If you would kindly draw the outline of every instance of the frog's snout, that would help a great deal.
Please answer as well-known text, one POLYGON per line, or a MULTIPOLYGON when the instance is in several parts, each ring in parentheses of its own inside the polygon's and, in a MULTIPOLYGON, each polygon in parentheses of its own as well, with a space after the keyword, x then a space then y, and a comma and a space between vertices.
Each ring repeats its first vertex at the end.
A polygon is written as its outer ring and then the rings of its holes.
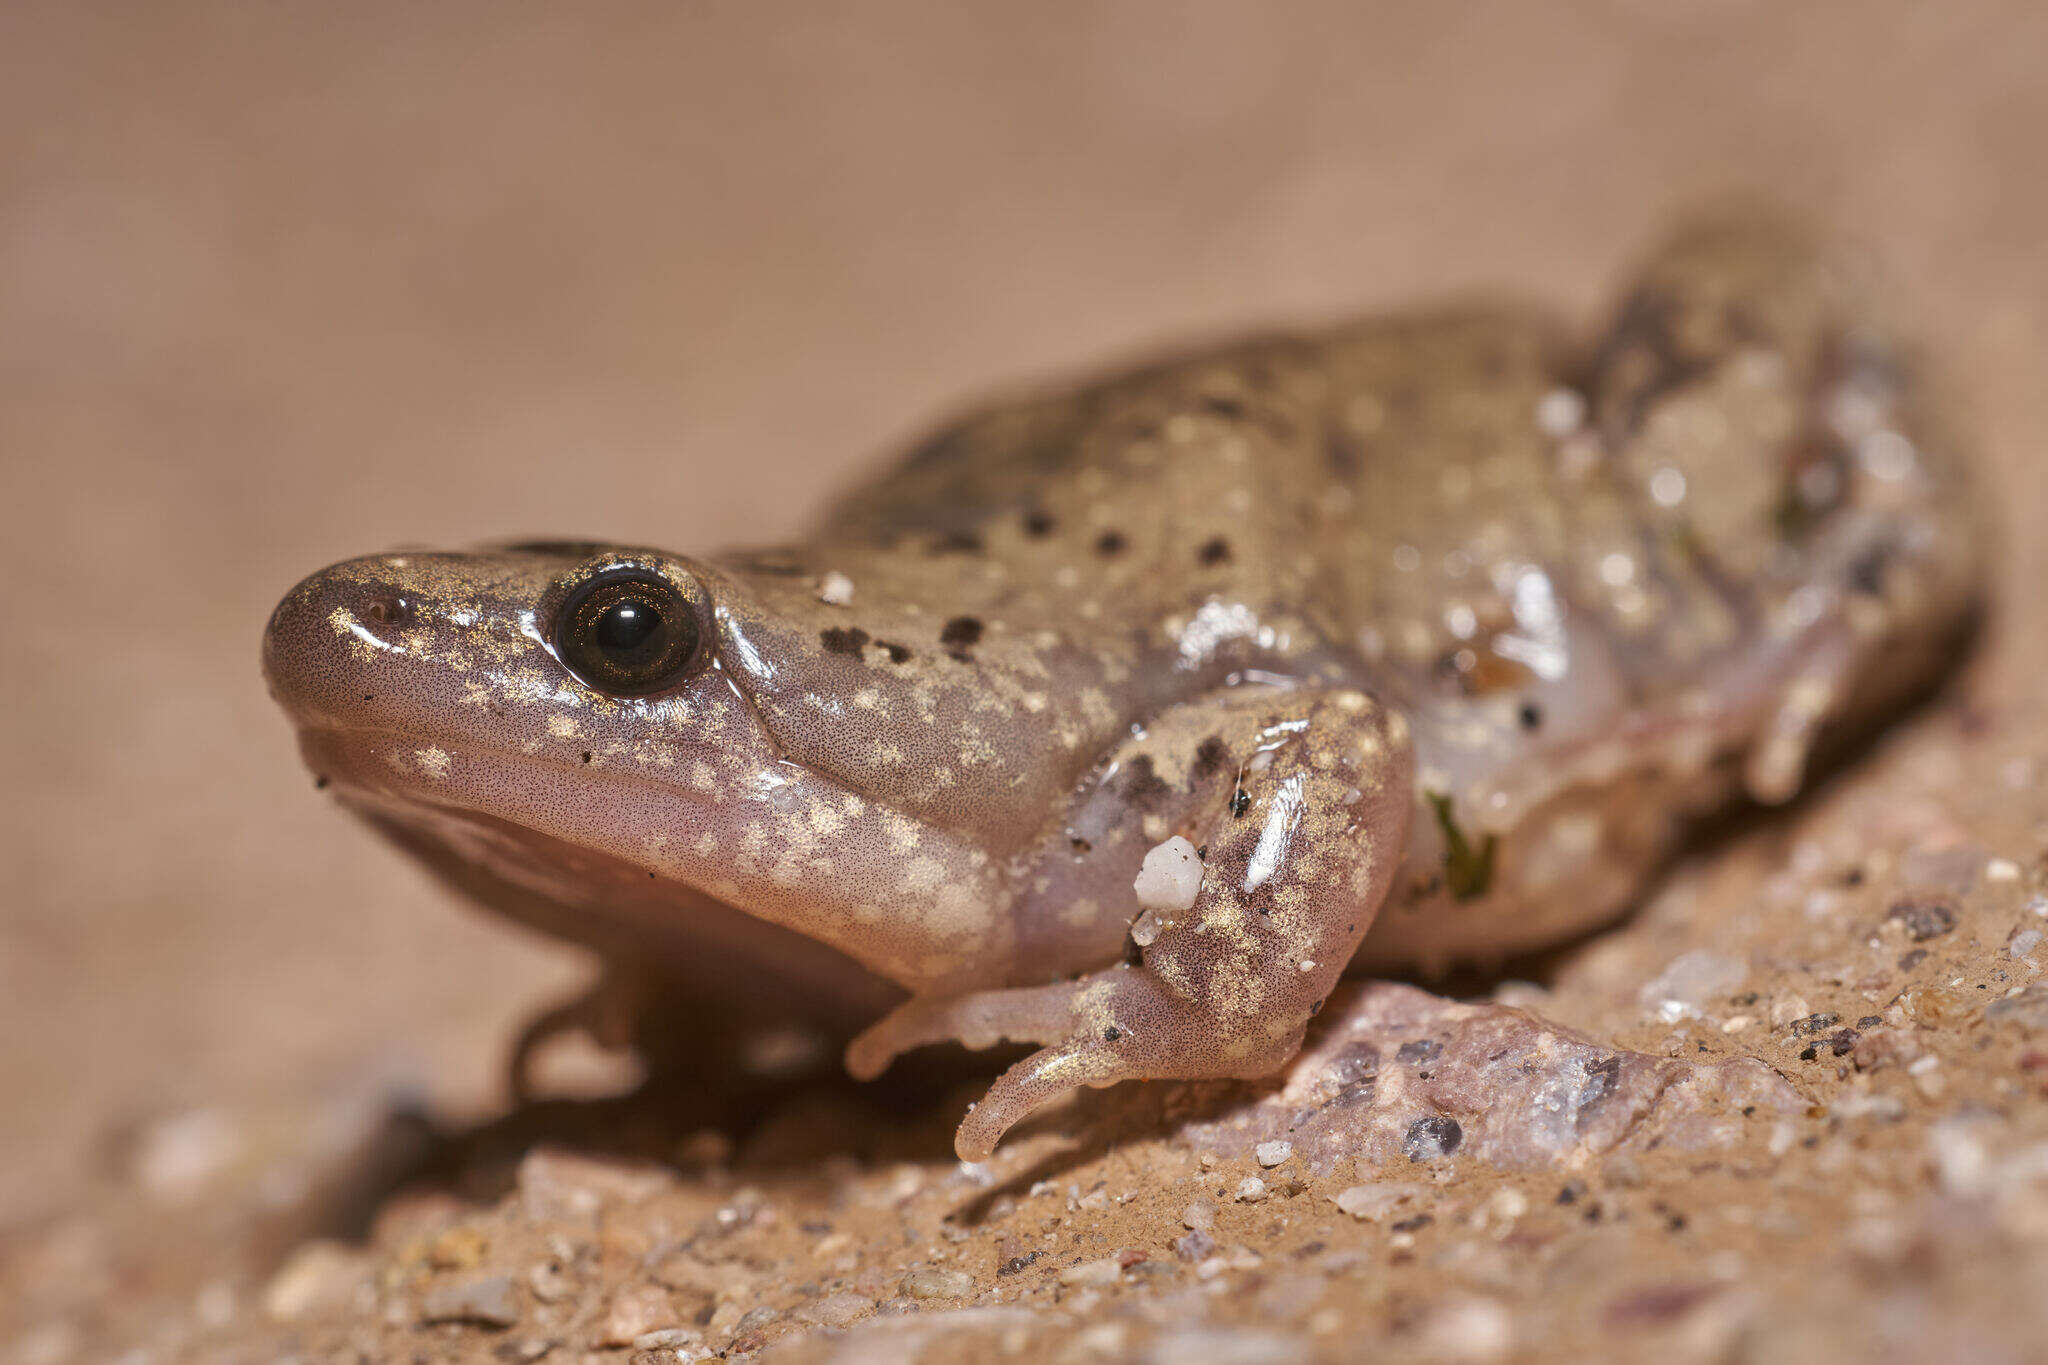
POLYGON ((344 562, 309 576, 287 593, 269 617, 262 643, 263 668, 272 697, 299 726, 336 726, 362 722, 365 708, 376 703, 375 679, 413 650, 406 637, 417 627, 419 615, 417 597, 391 575, 389 556, 344 562))

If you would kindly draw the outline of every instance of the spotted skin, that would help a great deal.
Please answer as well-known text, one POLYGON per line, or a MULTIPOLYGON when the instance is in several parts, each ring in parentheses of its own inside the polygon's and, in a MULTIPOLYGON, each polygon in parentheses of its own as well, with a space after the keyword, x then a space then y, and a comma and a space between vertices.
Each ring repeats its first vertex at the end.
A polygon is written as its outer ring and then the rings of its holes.
MULTIPOLYGON (((1928 409, 1915 364, 1799 231, 1754 215, 1695 222, 1653 252, 1609 328, 1587 345, 1527 306, 1471 304, 1254 339, 989 407, 945 429, 787 548, 688 557, 649 547, 555 544, 354 559, 307 578, 278 607, 265 638, 265 669, 311 766, 341 801, 503 911, 596 949, 638 1002, 720 989, 859 1033, 847 1062, 869 1076, 905 1049, 942 1040, 1036 1042, 961 1126, 960 1154, 982 1157, 1017 1119, 1075 1086, 1149 1076, 1253 1076, 1281 1068, 1346 965, 1434 966, 1551 943, 1615 915, 1697 814, 1736 794, 1788 798, 1823 727, 1877 713, 1939 672, 1978 591, 1979 543, 1952 437, 1928 409), (704 624, 700 663, 649 696, 607 696, 564 666, 554 622, 579 584, 625 569, 662 579, 704 624), (1204 851, 1193 904, 1141 910, 1132 884, 1146 851, 1177 834, 1204 851)), ((609 1031, 658 1050, 659 1030, 609 1031)))

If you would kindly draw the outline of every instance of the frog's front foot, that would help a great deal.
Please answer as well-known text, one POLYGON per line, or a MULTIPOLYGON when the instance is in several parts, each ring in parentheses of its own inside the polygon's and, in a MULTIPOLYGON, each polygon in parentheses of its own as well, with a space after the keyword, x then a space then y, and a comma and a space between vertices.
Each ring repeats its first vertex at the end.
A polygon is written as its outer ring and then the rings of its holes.
POLYGON ((962 1160, 986 1159, 1007 1128, 1077 1086, 1150 1078, 1249 1078, 1273 1073, 1299 1050, 1307 1022, 1336 984, 1400 865, 1412 804, 1412 766, 1405 724, 1359 691, 1236 689, 1186 704, 1174 722, 1213 737, 1231 759, 1233 773, 1186 822, 1189 838, 1163 843, 1155 853, 1186 859, 1175 875, 1140 877, 1143 914, 1131 928, 1142 965, 1112 967, 1065 983, 912 999, 858 1037, 847 1051, 847 1067, 857 1078, 877 1075, 899 1051, 947 1039, 982 1048, 1003 1040, 1039 1043, 1042 1049, 1009 1068, 961 1123, 955 1147, 962 1160))
POLYGON ((527 1023, 516 1042, 507 1064, 507 1083, 514 1104, 525 1105, 538 1098, 539 1090, 535 1083, 536 1062, 543 1048, 564 1034, 581 1033, 606 1052, 622 1052, 635 1046, 638 1032, 637 1023, 646 991, 638 981, 609 968, 585 992, 548 1008, 527 1023))

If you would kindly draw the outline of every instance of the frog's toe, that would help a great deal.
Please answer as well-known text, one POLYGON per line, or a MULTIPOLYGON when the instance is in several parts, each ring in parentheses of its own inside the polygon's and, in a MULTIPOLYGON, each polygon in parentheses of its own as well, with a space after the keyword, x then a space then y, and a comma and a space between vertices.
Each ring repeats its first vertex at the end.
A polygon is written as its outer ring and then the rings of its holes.
POLYGON ((535 1081, 536 1062, 543 1048, 562 1035, 581 1032, 606 1051, 622 1051, 634 1045, 632 1014, 638 994, 609 972, 586 992, 549 1008, 528 1022, 515 1043, 507 1064, 507 1085, 515 1104, 530 1104, 539 1094, 535 1081))
POLYGON ((955 1152, 962 1161, 977 1162, 988 1159, 1005 1132, 1035 1111, 1081 1085, 1107 1085, 1132 1075, 1108 1044, 1096 1037, 1084 1037, 1056 1047, 1044 1048, 1007 1069, 979 1102, 972 1106, 956 1132, 955 1152))

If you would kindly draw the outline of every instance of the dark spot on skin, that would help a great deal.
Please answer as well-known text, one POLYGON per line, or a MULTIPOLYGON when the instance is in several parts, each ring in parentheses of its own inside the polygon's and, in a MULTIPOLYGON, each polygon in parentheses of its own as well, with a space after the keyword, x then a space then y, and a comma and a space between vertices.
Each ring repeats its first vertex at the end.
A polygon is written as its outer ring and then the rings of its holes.
POLYGON ((876 645, 886 652, 891 663, 902 664, 912 657, 912 651, 907 647, 896 643, 877 640, 876 645))
POLYGON ((1868 596, 1879 597, 1883 596, 1885 569, 1888 556, 1887 547, 1878 546, 1860 555, 1852 562, 1849 572, 1850 583, 1855 591, 1868 596))
POLYGON ((1455 1154, 1462 1141, 1462 1127, 1456 1120, 1445 1116, 1429 1116, 1415 1120, 1409 1127, 1402 1140, 1402 1150, 1413 1163, 1455 1154))
POLYGON ((1229 807, 1233 818, 1241 818, 1252 803, 1249 794, 1241 787, 1237 787, 1230 798, 1229 807))
POLYGON ((315 777, 314 783, 316 790, 325 790, 330 784, 330 778, 323 774, 315 777))
POLYGON ((1157 774, 1150 756, 1141 755, 1126 767, 1121 779, 1120 795, 1125 802, 1140 809, 1157 805, 1172 790, 1157 774))
POLYGON ((1046 511, 1034 509, 1026 513, 1023 519, 1023 529, 1026 535, 1035 539, 1041 539, 1051 534, 1056 524, 1055 519, 1046 511))
POLYGON ((1116 530, 1102 532, 1095 543, 1097 553, 1106 557, 1113 557, 1123 552, 1127 545, 1126 537, 1116 530))
POLYGON ((1895 902, 1887 913, 1887 920, 1900 923, 1911 940, 1921 942, 1953 931, 1957 921, 1956 911, 1941 899, 1933 897, 1908 897, 1895 902))
POLYGON ((1202 741, 1194 754, 1194 771, 1199 776, 1206 776, 1219 769, 1227 758, 1227 748, 1220 736, 1211 736, 1202 741))
POLYGON ((1327 1001, 1319 999, 1311 1003, 1309 1010, 1309 1016, 1312 1018, 1319 1014, 1327 1001))
POLYGON ((1069 836, 1070 847, 1076 855, 1084 855, 1092 851, 1092 842, 1079 836, 1069 836))
POLYGON ((1229 562, 1231 558, 1230 546, 1225 539, 1218 537, 1210 540, 1201 546, 1197 553, 1198 562, 1205 566, 1216 566, 1229 562))
POLYGON ((1557 1205, 1566 1206, 1573 1204, 1583 1195, 1585 1188, 1581 1182, 1575 1181, 1569 1181, 1559 1189, 1555 1201, 1557 1205))
POLYGON ((374 694, 370 693, 365 693, 363 696, 363 701, 369 702, 374 700, 374 694))
POLYGON ((935 539, 930 546, 930 552, 935 555, 958 553, 974 554, 982 552, 985 547, 981 535, 971 531, 954 531, 935 539))
POLYGON ((981 640, 984 628, 981 620, 968 616, 960 616, 948 620, 942 629, 940 642, 952 650, 963 651, 981 640))
POLYGON ((582 751, 580 756, 583 764, 590 764, 593 760, 593 755, 592 751, 582 751))
POLYGON ((1518 717, 1521 727, 1526 730, 1534 731, 1542 727, 1543 715, 1539 706, 1532 702, 1524 702, 1519 709, 1518 717))
POLYGON ((1121 1032, 1116 1026, 1110 1026, 1105 1028, 1103 1035, 1105 1041, 1112 1042, 1117 1041, 1121 1036, 1121 1032))
POLYGON ((833 627, 820 632, 820 640, 826 652, 858 658, 870 638, 865 631, 857 628, 833 627))
POLYGON ((1843 885, 1850 887, 1858 887, 1864 882, 1866 874, 1861 867, 1849 869, 1843 876, 1843 885))
POLYGON ((1345 479, 1355 478, 1362 468, 1364 451, 1363 444, 1351 436, 1340 433, 1331 435, 1325 446, 1326 459, 1334 472, 1345 479))
POLYGON ((1397 1062, 1404 1065, 1421 1065, 1435 1060, 1442 1052, 1442 1044, 1436 1039, 1420 1039, 1401 1044, 1396 1054, 1397 1062))
POLYGON ((1202 409, 1210 414, 1235 420, 1243 417, 1246 410, 1242 400, 1225 396, 1210 396, 1203 399, 1201 405, 1202 409))
POLYGON ((1205 843, 1197 848, 1198 861, 1206 863, 1209 851, 1208 847, 1205 843))

